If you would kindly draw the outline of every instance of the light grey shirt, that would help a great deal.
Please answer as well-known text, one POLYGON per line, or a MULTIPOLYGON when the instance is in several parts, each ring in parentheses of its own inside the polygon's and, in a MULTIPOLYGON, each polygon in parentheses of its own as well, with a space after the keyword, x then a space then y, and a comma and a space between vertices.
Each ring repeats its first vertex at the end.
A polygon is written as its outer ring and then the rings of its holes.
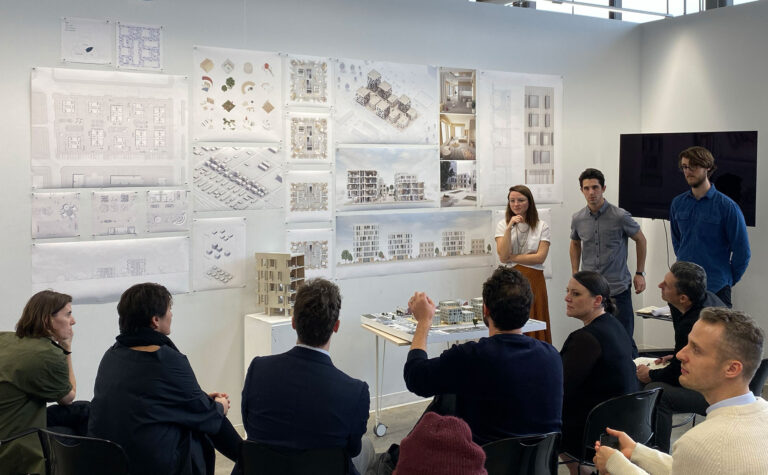
POLYGON ((581 270, 588 270, 598 272, 605 277, 609 284, 612 297, 628 289, 631 284, 632 276, 627 266, 627 257, 628 253, 627 238, 636 234, 640 229, 640 225, 623 209, 610 204, 606 201, 597 213, 592 213, 587 206, 573 215, 571 225, 571 239, 581 241, 581 270))

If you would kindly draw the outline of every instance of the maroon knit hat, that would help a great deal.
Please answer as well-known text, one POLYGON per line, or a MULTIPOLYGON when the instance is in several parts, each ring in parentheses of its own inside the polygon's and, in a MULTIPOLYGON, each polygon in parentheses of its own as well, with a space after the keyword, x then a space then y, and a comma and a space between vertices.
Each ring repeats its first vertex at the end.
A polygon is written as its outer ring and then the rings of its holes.
POLYGON ((402 440, 396 469, 392 475, 487 475, 484 465, 486 457, 483 449, 472 441, 471 431, 467 423, 460 419, 452 416, 442 416, 432 412, 426 412, 410 434, 402 440))

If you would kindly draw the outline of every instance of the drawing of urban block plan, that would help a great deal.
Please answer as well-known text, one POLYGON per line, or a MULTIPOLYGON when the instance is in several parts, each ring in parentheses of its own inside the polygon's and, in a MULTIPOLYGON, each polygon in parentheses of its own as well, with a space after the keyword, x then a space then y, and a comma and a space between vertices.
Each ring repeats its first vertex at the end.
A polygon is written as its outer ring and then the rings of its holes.
POLYGON ((434 112, 438 108, 437 68, 431 66, 376 62, 364 60, 340 59, 336 65, 336 99, 335 128, 338 142, 353 144, 437 144, 437 116, 434 112))
POLYGON ((161 70, 163 66, 162 44, 163 32, 163 26, 156 26, 133 24, 118 22, 116 28, 117 60, 117 68, 141 70, 161 70))
POLYGON ((304 254, 304 268, 306 278, 317 277, 321 277, 332 278, 332 272, 331 257, 333 254, 333 233, 331 229, 288 229, 286 232, 286 247, 290 254, 304 254))
POLYGON ((275 208, 281 208, 284 204, 285 199, 282 193, 284 186, 284 159, 282 154, 276 147, 256 146, 218 146, 211 144, 198 144, 193 149, 193 159, 195 163, 193 173, 193 187, 196 210, 223 210, 230 209, 237 210, 275 208))
POLYGON ((439 183, 435 164, 437 157, 437 148, 359 148, 345 147, 337 150, 336 163, 336 205, 338 211, 360 209, 418 208, 439 206, 439 183))
POLYGON ((333 90, 331 86, 331 64, 327 58, 290 56, 286 60, 287 101, 289 105, 315 106, 330 107, 333 103, 333 90))
POLYGON ((55 188, 149 186, 174 186, 183 184, 185 179, 187 83, 185 77, 148 74, 45 68, 36 68, 32 71, 31 90, 31 162, 34 188, 55 188))
POLYGON ((32 232, 32 238, 54 238, 79 236, 79 223, 78 214, 80 206, 80 194, 76 192, 67 192, 65 193, 33 193, 32 198, 31 216, 32 232))
POLYGON ((129 234, 137 234, 138 210, 137 202, 138 192, 94 192, 92 195, 92 234, 101 236, 129 234))
POLYGON ((322 171, 290 171, 286 176, 286 221, 322 221, 331 219, 331 212, 330 191, 332 187, 332 176, 330 172, 322 171))
POLYGON ((177 294, 189 291, 189 239, 185 237, 75 242, 63 243, 37 243, 32 246, 31 263, 33 291, 55 288, 59 291, 72 295, 75 300, 82 303, 115 302, 124 290, 134 284, 142 282, 156 282, 166 286, 171 293, 177 294))
POLYGON ((292 162, 315 163, 330 162, 329 115, 308 115, 290 114, 288 118, 288 142, 290 146, 290 152, 288 160, 292 162))
POLYGON ((336 236, 335 251, 336 277, 345 278, 412 272, 419 272, 455 268, 478 267, 493 264, 495 256, 491 255, 490 210, 444 213, 395 213, 338 215, 336 219, 336 236))

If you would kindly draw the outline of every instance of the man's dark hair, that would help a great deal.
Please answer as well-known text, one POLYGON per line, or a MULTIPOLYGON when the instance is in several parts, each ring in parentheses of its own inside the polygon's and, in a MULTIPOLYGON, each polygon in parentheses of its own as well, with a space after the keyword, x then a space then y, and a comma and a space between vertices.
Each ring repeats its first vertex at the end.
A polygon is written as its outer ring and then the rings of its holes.
POLYGON ((587 168, 579 175, 580 190, 583 186, 583 181, 586 179, 597 179, 601 187, 605 187, 605 179, 603 174, 600 170, 593 168, 587 168))
POLYGON ((483 285, 483 301, 497 329, 505 331, 522 328, 528 320, 533 297, 529 282, 520 272, 514 269, 499 266, 483 285))
POLYGON ((737 360, 741 362, 743 367, 742 374, 743 380, 748 383, 752 380, 761 362, 764 339, 764 332, 749 315, 743 312, 721 307, 706 307, 700 313, 699 320, 710 324, 723 326, 723 331, 718 350, 721 361, 730 360, 737 360))
POLYGON ((299 342, 309 346, 318 347, 323 345, 330 339, 334 326, 338 319, 341 306, 341 296, 338 286, 327 280, 320 278, 307 280, 297 292, 293 310, 295 328, 298 335, 299 342))
POLYGON ((699 146, 693 146, 681 151, 678 158, 678 166, 681 167, 683 158, 687 158, 689 161, 689 165, 704 168, 708 170, 707 177, 711 177, 714 172, 717 168, 715 164, 715 160, 711 152, 706 148, 699 146))
POLYGON ((134 332, 142 328, 151 328, 152 317, 162 317, 166 314, 172 303, 172 297, 170 293, 164 286, 154 283, 141 283, 133 286, 123 292, 117 306, 119 317, 119 327, 121 335, 134 332))
POLYGON ((700 266, 694 263, 682 261, 678 261, 671 266, 670 271, 676 279, 676 289, 678 293, 684 294, 695 304, 702 302, 706 297, 707 279, 705 270, 700 266))

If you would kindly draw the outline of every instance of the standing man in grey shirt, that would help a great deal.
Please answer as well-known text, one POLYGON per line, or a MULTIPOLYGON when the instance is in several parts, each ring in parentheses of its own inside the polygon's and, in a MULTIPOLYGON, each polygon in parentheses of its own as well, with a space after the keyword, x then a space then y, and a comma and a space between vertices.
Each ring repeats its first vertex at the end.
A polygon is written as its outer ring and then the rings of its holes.
POLYGON ((634 326, 634 313, 631 297, 631 284, 634 284, 635 293, 643 292, 646 286, 644 270, 647 246, 646 239, 637 223, 628 212, 607 202, 603 196, 605 189, 605 179, 601 171, 589 167, 579 176, 580 188, 587 201, 587 206, 573 215, 571 225, 571 233, 570 256, 572 273, 577 273, 581 262, 581 270, 597 271, 604 276, 610 285, 611 296, 617 306, 616 317, 627 331, 633 343, 633 356, 637 357, 637 349, 633 338, 634 326), (636 242, 637 266, 634 279, 627 266, 627 237, 636 242))

